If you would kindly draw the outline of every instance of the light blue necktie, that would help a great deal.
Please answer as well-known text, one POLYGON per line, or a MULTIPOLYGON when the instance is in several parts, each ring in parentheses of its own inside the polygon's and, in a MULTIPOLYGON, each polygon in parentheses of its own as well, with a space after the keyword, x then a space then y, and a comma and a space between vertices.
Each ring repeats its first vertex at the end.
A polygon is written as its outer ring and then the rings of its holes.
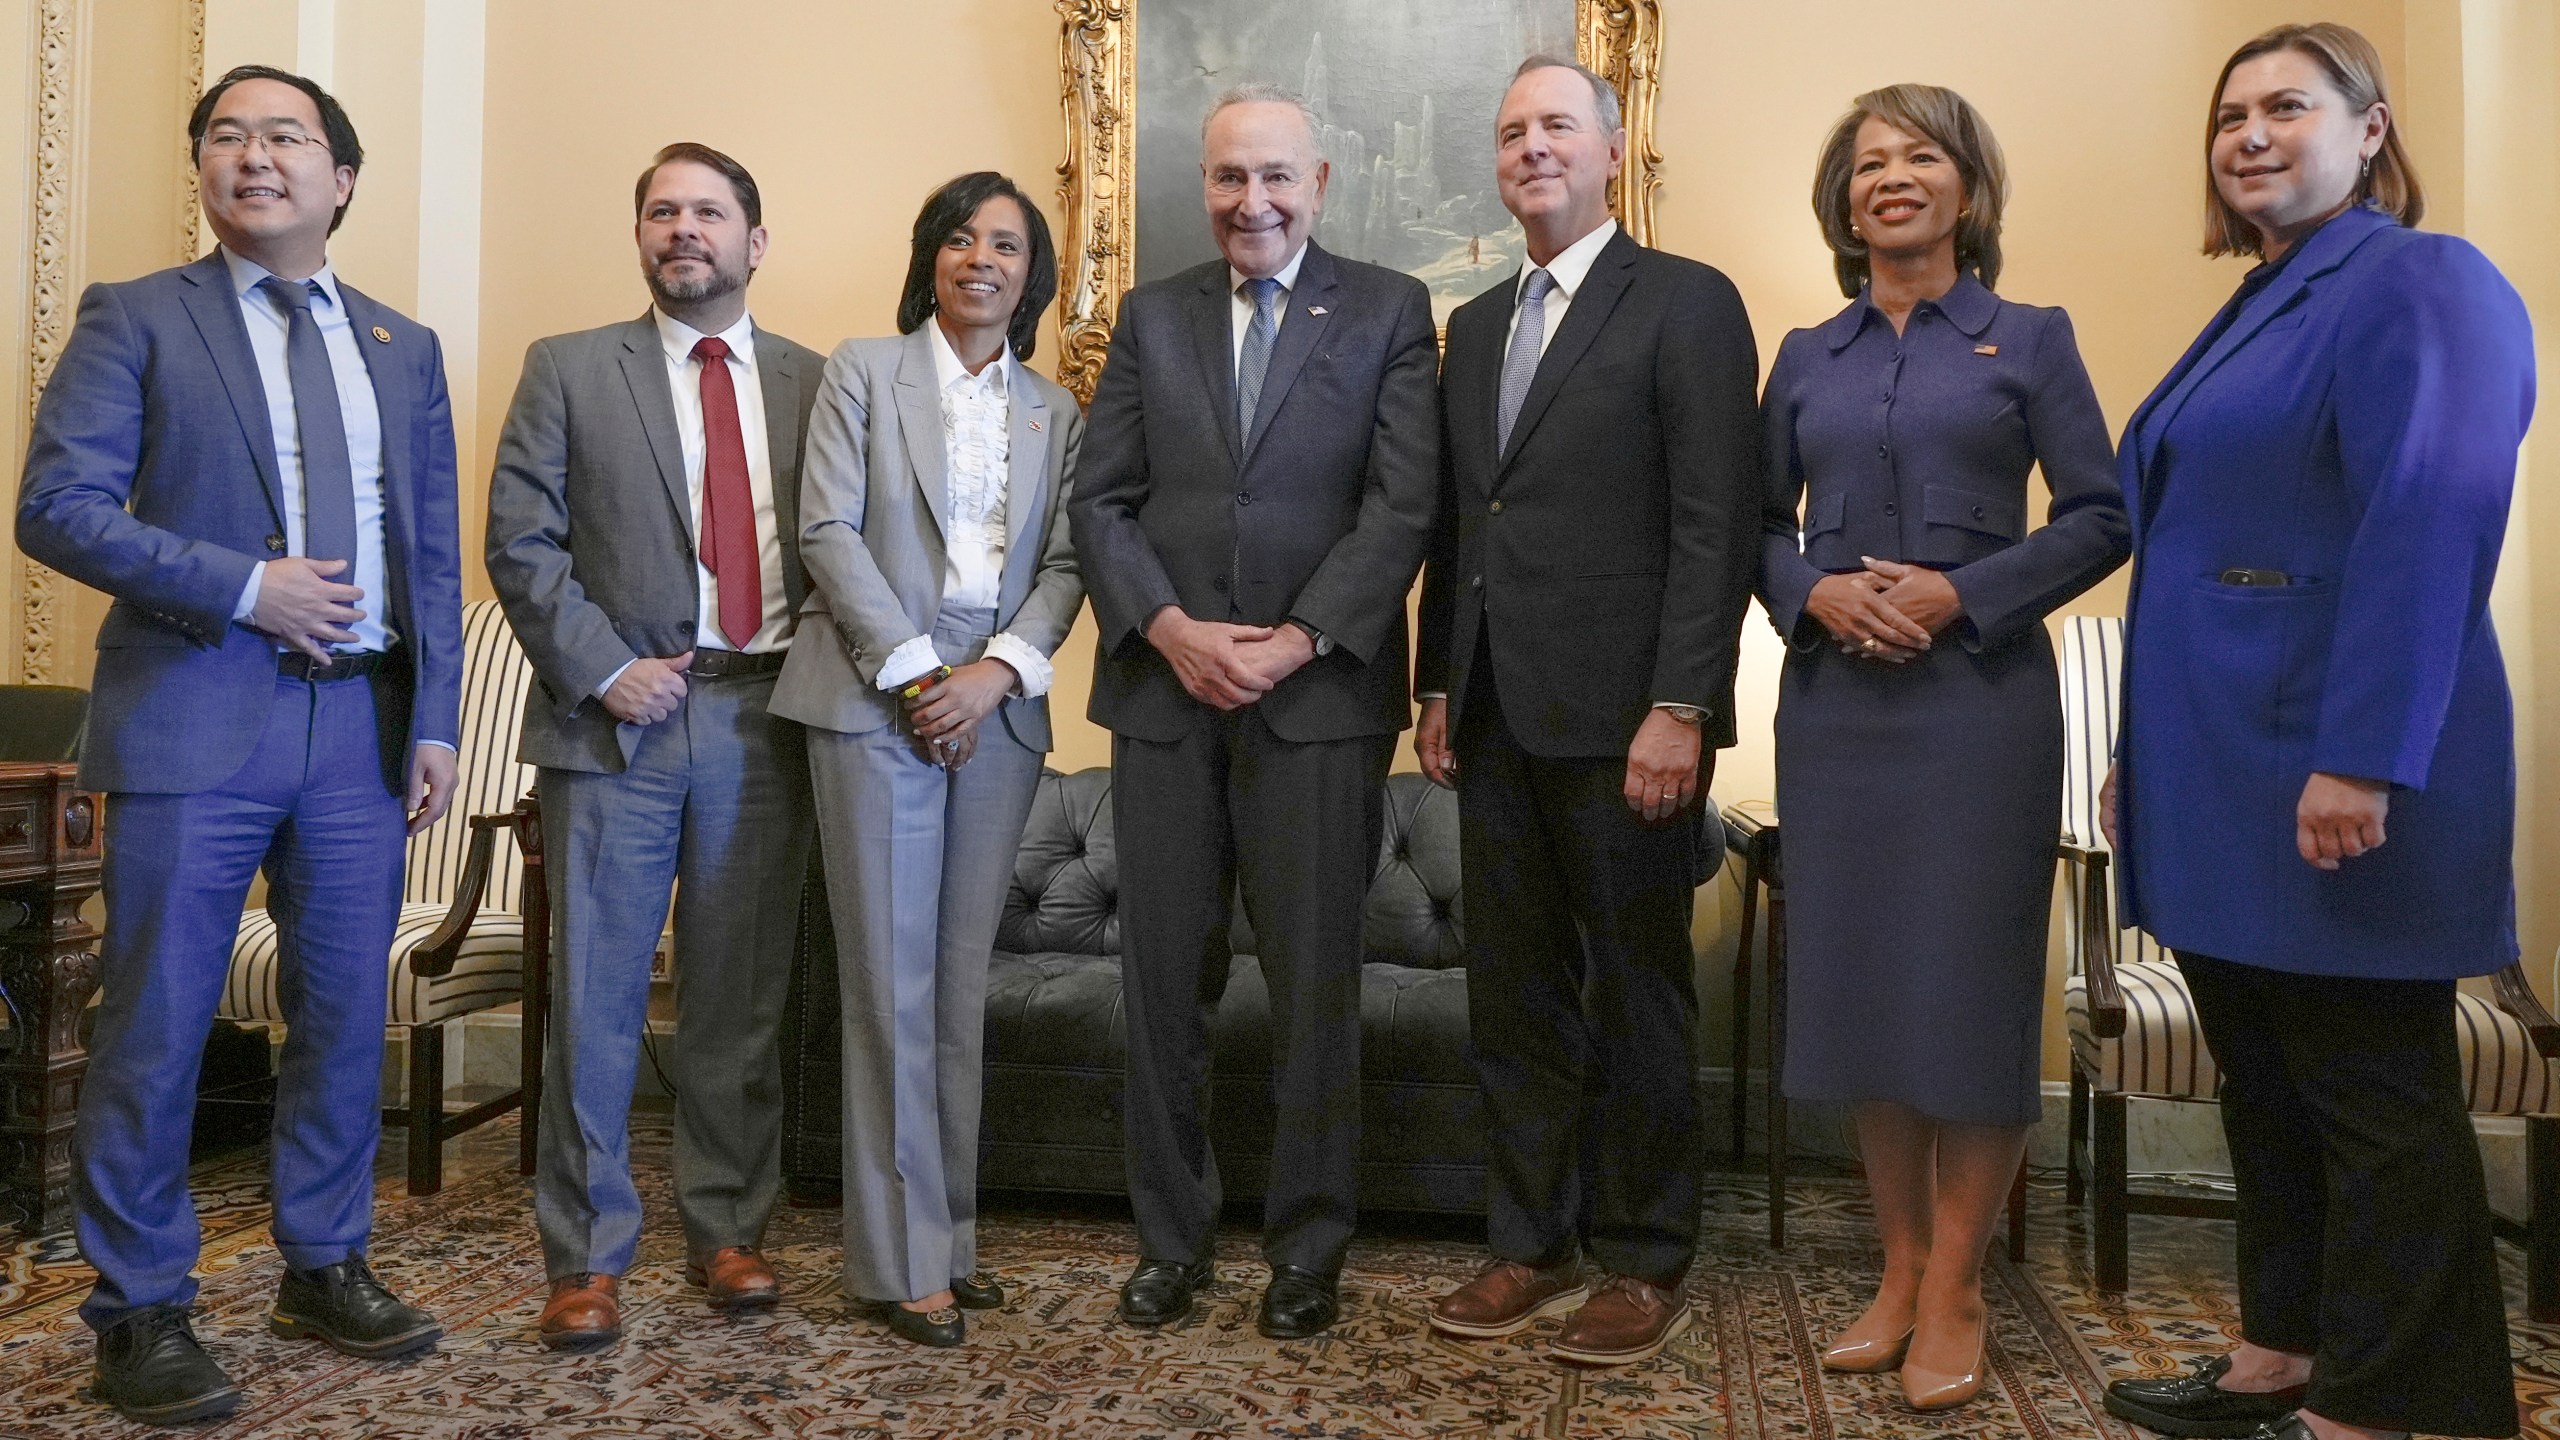
POLYGON ((1518 322, 1505 357, 1498 400, 1496 456, 1506 453, 1511 433, 1540 363, 1545 337, 1544 300, 1555 284, 1552 276, 1543 268, 1530 270, 1524 284, 1518 312, 1518 322))
MULTIPOLYGON (((293 282, 269 275, 258 286, 285 311, 288 320, 287 363, 300 443, 300 468, 304 505, 304 552, 309 558, 354 560, 356 538, 351 457, 331 362, 311 306, 320 291, 315 281, 293 282)), ((341 574, 341 584, 353 576, 341 574)))
POLYGON ((1282 288, 1278 279, 1266 277, 1246 280, 1243 287, 1255 309, 1242 346, 1237 375, 1240 435, 1250 439, 1260 394, 1267 375, 1276 338, 1278 301, 1282 288))

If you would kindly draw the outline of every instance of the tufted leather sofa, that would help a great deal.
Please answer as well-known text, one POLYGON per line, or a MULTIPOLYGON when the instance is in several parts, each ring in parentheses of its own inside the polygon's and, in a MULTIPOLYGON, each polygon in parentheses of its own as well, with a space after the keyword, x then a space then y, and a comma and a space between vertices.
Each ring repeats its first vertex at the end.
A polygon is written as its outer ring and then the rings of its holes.
MULTIPOLYGON (((1020 850, 988 983, 980 1184, 984 1188, 1122 1193, 1125 1189, 1120 1101, 1126 1057, 1109 769, 1044 774, 1020 850)), ((1383 840, 1367 902, 1361 989, 1363 1101, 1359 1174, 1364 1207, 1453 1212, 1481 1211, 1484 1161, 1474 1075, 1469 1065, 1455 796, 1408 772, 1389 776, 1383 840)), ((795 1200, 821 1202, 840 1185, 840 1053, 833 940, 819 884, 808 888, 786 1032, 784 1173, 795 1200)), ((1229 928, 1229 962, 1212 1021, 1211 1137, 1229 1198, 1260 1196, 1267 1178, 1272 1130, 1269 998, 1241 906, 1229 928)))

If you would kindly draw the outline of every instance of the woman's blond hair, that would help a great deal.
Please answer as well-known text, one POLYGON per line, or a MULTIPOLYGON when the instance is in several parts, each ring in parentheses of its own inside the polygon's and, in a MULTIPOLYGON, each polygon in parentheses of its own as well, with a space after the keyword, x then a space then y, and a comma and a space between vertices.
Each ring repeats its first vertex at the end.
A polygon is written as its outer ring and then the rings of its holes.
MULTIPOLYGON (((2224 199, 2217 185, 2212 160, 2224 91, 2233 70, 2248 60, 2285 49, 2314 59, 2349 106, 2360 115, 2378 102, 2389 107, 2382 61, 2374 46, 2356 29, 2332 22, 2279 25, 2244 43, 2224 64, 2209 98, 2205 144, 2206 165, 2203 252, 2206 256, 2243 255, 2263 257, 2265 240, 2259 230, 2224 199)), ((2424 213, 2423 191, 2414 166, 2402 142, 2398 114, 2394 106, 2379 151, 2369 160, 2352 202, 2376 208, 2413 227, 2424 213)))
POLYGON ((1995 288, 2002 263, 1999 231, 2009 184, 2002 150, 1976 110, 1958 93, 1940 86, 1898 83, 1857 96, 1826 138, 1819 156, 1811 200, 1821 231, 1834 256, 1834 269, 1844 295, 1854 298, 1870 276, 1868 246, 1852 227, 1849 194, 1859 129, 1870 116, 1943 148, 1957 167, 1966 193, 1955 237, 1958 270, 1971 270, 1986 288, 1995 288))

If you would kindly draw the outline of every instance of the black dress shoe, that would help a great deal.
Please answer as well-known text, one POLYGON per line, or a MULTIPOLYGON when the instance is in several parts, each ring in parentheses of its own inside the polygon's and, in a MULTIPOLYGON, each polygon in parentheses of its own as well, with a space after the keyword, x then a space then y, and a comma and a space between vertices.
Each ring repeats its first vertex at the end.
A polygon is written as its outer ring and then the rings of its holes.
POLYGON ((956 1306, 945 1305, 928 1312, 914 1311, 891 1301, 879 1307, 889 1329, 899 1337, 917 1345, 938 1348, 956 1347, 965 1341, 965 1318, 956 1306))
POLYGON ((1004 1306, 1006 1299, 1005 1292, 993 1277, 981 1270, 964 1277, 953 1278, 950 1286, 958 1306, 964 1310, 997 1310, 1004 1306))
POLYGON ((1197 1289, 1209 1282, 1214 1272, 1213 1257, 1189 1265, 1163 1260, 1143 1260, 1120 1289, 1119 1310, 1122 1319, 1131 1324, 1150 1328, 1176 1323, 1190 1314, 1197 1289))
POLYGON ((2227 1440, 2247 1440, 2292 1432, 2266 1428, 2287 1423, 2304 1398, 2305 1386, 2272 1392, 2246 1393, 2223 1389, 2216 1382, 2231 1368, 2228 1354, 2195 1361, 2188 1374, 2164 1378, 2119 1380, 2109 1385, 2103 1401, 2106 1411, 2166 1435, 2178 1437, 2223 1437, 2227 1440))
POLYGON ((177 1306, 150 1306, 132 1311, 98 1336, 91 1394, 129 1419, 150 1425, 172 1425, 228 1415, 238 1406, 242 1393, 194 1337, 187 1310, 177 1306))
POLYGON ((433 1349, 441 1338, 441 1325, 428 1313, 397 1300, 372 1274, 362 1256, 310 1271, 287 1270, 270 1316, 270 1330, 279 1336, 316 1338, 345 1354, 370 1359, 397 1359, 433 1349))
POLYGON ((1266 1337, 1288 1340, 1309 1338, 1328 1330, 1339 1317, 1338 1277, 1288 1265, 1275 1265, 1257 1317, 1257 1328, 1266 1337))
POLYGON ((2304 1421, 2296 1413, 2248 1432, 2241 1440, 2316 1440, 2315 1435, 2304 1421))

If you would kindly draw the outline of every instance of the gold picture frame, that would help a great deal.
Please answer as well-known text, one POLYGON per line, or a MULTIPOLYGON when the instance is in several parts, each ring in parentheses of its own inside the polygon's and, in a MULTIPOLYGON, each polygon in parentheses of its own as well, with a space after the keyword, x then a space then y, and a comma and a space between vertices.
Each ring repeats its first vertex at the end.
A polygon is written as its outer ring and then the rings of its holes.
MULTIPOLYGON (((1057 379, 1088 403, 1106 359, 1117 301, 1136 279, 1137 190, 1135 160, 1138 107, 1137 0, 1055 0, 1061 20, 1061 80, 1067 147, 1059 168, 1061 211, 1059 300, 1061 340, 1057 379)), ((1624 171, 1612 190, 1612 208, 1619 222, 1639 244, 1650 244, 1662 161, 1655 134, 1662 26, 1659 0, 1575 0, 1576 58, 1617 88, 1629 138, 1624 171)))

